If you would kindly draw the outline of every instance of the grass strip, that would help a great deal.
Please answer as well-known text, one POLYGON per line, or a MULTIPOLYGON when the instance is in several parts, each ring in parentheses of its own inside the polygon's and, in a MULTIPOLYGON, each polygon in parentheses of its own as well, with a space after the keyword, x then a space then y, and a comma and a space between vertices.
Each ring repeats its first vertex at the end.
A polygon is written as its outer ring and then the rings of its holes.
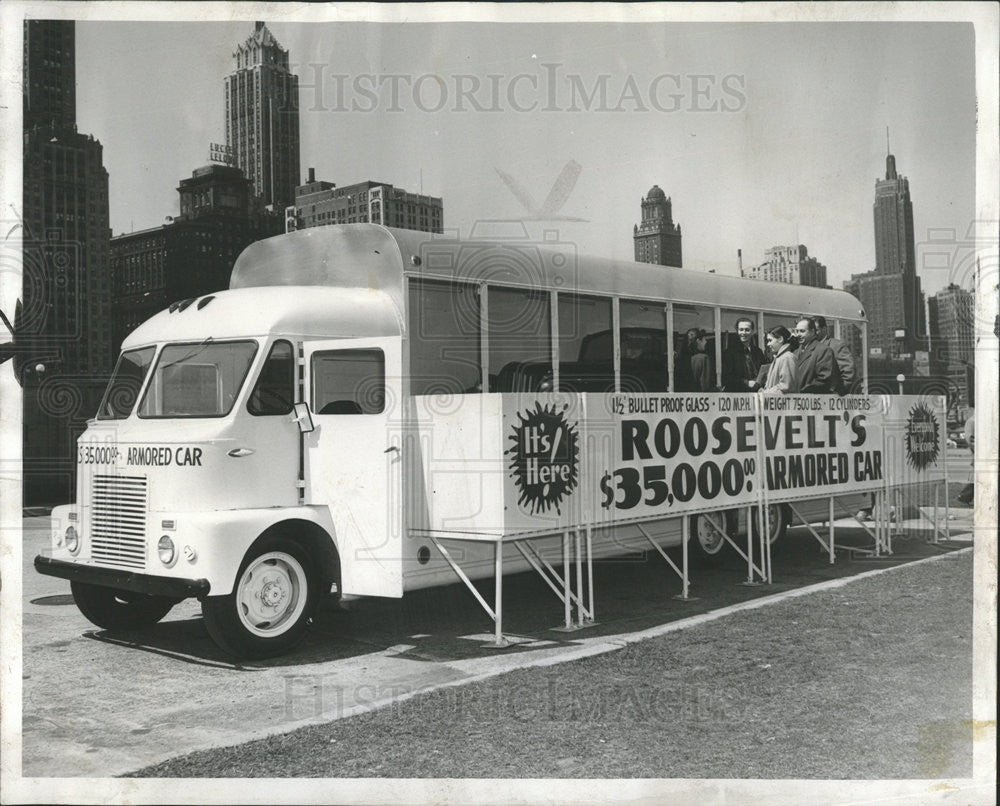
POLYGON ((968 777, 972 771, 972 555, 967 553, 909 567, 634 644, 614 652, 549 667, 520 670, 463 687, 439 690, 374 712, 231 747, 193 753, 134 772, 130 777, 660 778, 798 778, 853 779, 968 777))

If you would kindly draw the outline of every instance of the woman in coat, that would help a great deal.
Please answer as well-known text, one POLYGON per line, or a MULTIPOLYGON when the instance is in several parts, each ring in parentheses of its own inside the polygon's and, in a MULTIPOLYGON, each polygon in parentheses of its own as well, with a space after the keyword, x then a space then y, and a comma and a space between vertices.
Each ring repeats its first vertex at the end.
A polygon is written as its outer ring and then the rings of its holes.
POLYGON ((798 391, 796 376, 796 359, 792 348, 790 331, 783 326, 777 326, 767 332, 767 343, 774 358, 768 371, 761 393, 766 394, 792 394, 798 391))

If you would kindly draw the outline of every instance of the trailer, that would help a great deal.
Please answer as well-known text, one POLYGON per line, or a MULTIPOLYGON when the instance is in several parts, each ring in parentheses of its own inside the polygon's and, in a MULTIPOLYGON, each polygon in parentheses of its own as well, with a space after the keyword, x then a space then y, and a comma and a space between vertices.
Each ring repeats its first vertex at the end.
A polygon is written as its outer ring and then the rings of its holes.
MULTIPOLYGON (((890 408, 882 396, 771 402, 755 394, 696 393, 683 388, 679 342, 692 323, 709 323, 720 389, 725 341, 736 337, 724 320, 752 317, 759 333, 770 323, 821 312, 839 333, 865 343, 864 313, 856 299, 845 292, 801 288, 577 255, 571 245, 512 239, 457 239, 360 223, 308 229, 254 243, 237 259, 229 289, 172 304, 128 336, 100 408, 78 443, 77 502, 54 510, 52 548, 34 561, 37 571, 70 580, 77 605, 91 622, 108 629, 150 627, 184 598, 199 598, 209 634, 225 651, 244 658, 281 654, 301 639, 326 595, 400 597, 407 591, 462 580, 494 621, 495 645, 503 645, 503 575, 531 569, 541 574, 563 605, 565 628, 594 622, 593 561, 639 550, 657 551, 681 579, 681 597, 689 595, 688 550, 710 558, 729 546, 744 554, 751 580, 770 580, 770 550, 793 519, 828 521, 831 561, 834 499, 885 492, 890 408), (492 577, 496 586, 492 606, 472 582, 492 577)), ((876 552, 889 545, 874 533, 876 552)))

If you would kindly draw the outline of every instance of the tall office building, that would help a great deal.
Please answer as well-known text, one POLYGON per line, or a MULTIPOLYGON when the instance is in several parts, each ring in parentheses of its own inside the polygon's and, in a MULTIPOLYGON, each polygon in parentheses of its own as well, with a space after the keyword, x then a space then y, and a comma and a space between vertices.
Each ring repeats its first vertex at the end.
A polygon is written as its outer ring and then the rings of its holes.
POLYGON ((299 138, 298 77, 290 71, 288 51, 282 48, 263 22, 256 22, 254 33, 238 46, 234 54, 235 70, 225 78, 225 103, 226 143, 234 157, 236 166, 242 169, 251 184, 252 192, 279 213, 294 202, 295 187, 299 184, 299 138))
POLYGON ((338 187, 332 182, 315 180, 314 170, 310 168, 307 183, 296 188, 295 205, 286 209, 286 231, 333 224, 364 222, 377 223, 392 227, 436 233, 443 233, 443 203, 442 198, 412 193, 387 183, 370 181, 338 187))
POLYGON ((634 226, 633 234, 635 261, 682 268, 681 226, 672 221, 672 201, 658 185, 654 185, 641 201, 641 222, 634 226))
POLYGON ((876 192, 874 206, 874 225, 876 256, 876 273, 884 275, 891 274, 915 274, 916 269, 912 202, 907 178, 897 174, 895 158, 891 153, 886 156, 886 171, 884 180, 876 180, 876 192))
POLYGON ((75 95, 75 30, 73 21, 30 20, 24 23, 23 278, 22 313, 18 329, 20 341, 33 347, 23 375, 24 403, 24 492, 26 503, 68 502, 73 494, 75 440, 97 408, 102 389, 113 366, 109 250, 108 173, 104 167, 102 145, 94 137, 77 132, 75 95))
POLYGON ((957 391, 957 405, 961 410, 970 405, 966 380, 973 362, 975 349, 974 304, 974 294, 954 284, 950 285, 928 299, 929 331, 938 362, 945 367, 945 372, 957 391))
POLYGON ((874 224, 876 265, 873 271, 854 275, 843 287, 859 298, 867 312, 869 353, 872 359, 912 361, 914 351, 923 349, 926 342, 926 320, 920 280, 916 273, 913 213, 908 180, 897 173, 895 158, 891 153, 886 156, 885 179, 877 179, 874 206, 874 224))
POLYGON ((33 20, 25 22, 24 54, 23 123, 26 132, 41 126, 72 128, 76 125, 75 46, 75 29, 73 21, 55 21, 33 20))
POLYGON ((744 269, 741 266, 741 274, 744 278, 809 286, 820 288, 827 288, 827 268, 815 258, 808 255, 808 249, 803 245, 795 246, 776 246, 766 250, 764 264, 744 269))

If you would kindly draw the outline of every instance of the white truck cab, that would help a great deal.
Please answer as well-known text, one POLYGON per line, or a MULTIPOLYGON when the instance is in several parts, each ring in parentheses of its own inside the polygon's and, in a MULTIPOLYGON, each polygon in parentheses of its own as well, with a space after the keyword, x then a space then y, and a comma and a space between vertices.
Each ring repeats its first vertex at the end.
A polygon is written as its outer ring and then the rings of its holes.
POLYGON ((297 640, 322 595, 331 590, 364 595, 401 596, 400 547, 389 540, 387 490, 399 485, 398 443, 401 403, 401 311, 398 301, 377 288, 280 286, 235 288, 173 305, 138 327, 127 339, 99 411, 78 441, 77 502, 53 510, 53 550, 35 561, 38 571, 69 579, 78 606, 91 621, 106 628, 135 628, 155 624, 183 597, 201 598, 208 632, 224 649, 244 657, 280 653, 297 640), (306 388, 319 403, 311 412, 298 406, 306 388), (342 551, 365 561, 340 564, 342 551))

